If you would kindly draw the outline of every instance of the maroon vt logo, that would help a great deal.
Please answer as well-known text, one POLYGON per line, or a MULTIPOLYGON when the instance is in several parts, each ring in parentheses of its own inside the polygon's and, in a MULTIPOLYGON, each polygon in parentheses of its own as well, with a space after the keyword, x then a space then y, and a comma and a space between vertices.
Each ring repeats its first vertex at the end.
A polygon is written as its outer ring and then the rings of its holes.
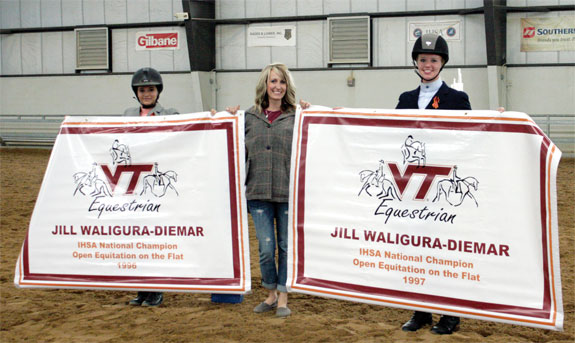
POLYGON ((73 175, 76 186, 74 194, 79 193, 93 197, 113 197, 112 194, 119 195, 141 195, 150 194, 156 197, 162 197, 170 190, 179 195, 175 186, 178 176, 174 170, 160 171, 158 167, 158 163, 136 164, 132 164, 132 157, 128 145, 120 143, 118 139, 113 142, 110 152, 112 159, 112 168, 107 164, 99 164, 94 162, 90 171, 86 172, 78 172, 73 175), (140 188, 137 185, 142 184, 140 188))
POLYGON ((413 175, 416 174, 424 175, 424 180, 420 185, 415 197, 416 200, 424 200, 435 180, 439 176, 448 176, 451 172, 453 168, 452 166, 429 166, 419 167, 416 165, 408 164, 404 172, 400 172, 399 168, 396 163, 388 162, 387 165, 391 172, 401 198, 403 198, 403 195, 413 175))
POLYGON ((457 166, 443 165, 427 165, 426 143, 415 140, 413 136, 409 134, 400 149, 403 159, 403 166, 398 165, 402 163, 380 161, 377 169, 373 170, 367 169, 360 172, 360 180, 363 184, 358 196, 363 192, 367 193, 370 197, 377 197, 381 202, 375 214, 381 214, 382 207, 387 207, 386 202, 395 200, 403 202, 405 194, 414 194, 413 200, 430 200, 436 202, 444 201, 453 206, 459 206, 467 199, 471 199, 478 206, 478 202, 474 195, 478 189, 479 181, 473 176, 461 177, 457 176, 457 166), (422 180, 418 185, 414 184, 413 179, 422 180), (428 198, 429 194, 432 198, 428 198))
POLYGON ((425 200, 428 193, 434 183, 435 179, 440 176, 447 176, 452 172, 453 166, 420 166, 413 164, 407 164, 403 173, 395 162, 391 162, 385 163, 382 159, 378 169, 374 171, 370 170, 363 170, 360 174, 360 179, 364 184, 358 195, 364 191, 370 196, 376 196, 384 201, 391 200, 397 200, 401 201, 414 175, 423 175, 424 177, 418 188, 414 200, 425 200))
POLYGON ((103 172, 111 188, 112 194, 121 178, 123 174, 129 176, 129 183, 125 194, 129 195, 133 194, 136 187, 141 174, 145 172, 151 172, 154 168, 154 164, 143 164, 139 165, 117 165, 113 174, 108 165, 100 165, 101 169, 103 172))

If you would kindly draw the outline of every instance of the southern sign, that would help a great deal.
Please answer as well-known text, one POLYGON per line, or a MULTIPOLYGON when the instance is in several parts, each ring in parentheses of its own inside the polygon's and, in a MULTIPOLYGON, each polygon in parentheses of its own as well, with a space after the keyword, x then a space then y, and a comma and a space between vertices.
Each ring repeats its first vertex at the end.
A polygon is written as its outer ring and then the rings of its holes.
POLYGON ((555 178, 561 153, 528 116, 517 112, 470 111, 368 110, 311 108, 297 114, 292 155, 291 211, 289 219, 288 286, 291 291, 381 305, 552 329, 561 329, 563 321, 559 260, 555 178))
POLYGON ((540 51, 564 51, 575 50, 575 16, 560 16, 558 17, 532 18, 521 18, 521 52, 540 51))
POLYGON ((15 284, 20 287, 30 287, 149 290, 222 293, 244 293, 250 290, 250 276, 247 219, 244 190, 244 128, 242 115, 233 116, 221 114, 212 117, 208 112, 164 117, 66 117, 55 143, 16 268, 15 284))

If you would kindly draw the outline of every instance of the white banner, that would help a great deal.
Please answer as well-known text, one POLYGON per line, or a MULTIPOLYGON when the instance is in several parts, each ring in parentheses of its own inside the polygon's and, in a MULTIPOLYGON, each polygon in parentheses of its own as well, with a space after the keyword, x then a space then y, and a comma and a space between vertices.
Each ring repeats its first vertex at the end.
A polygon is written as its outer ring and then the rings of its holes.
POLYGON ((441 21, 439 22, 408 22, 408 33, 409 41, 415 41, 424 34, 433 33, 441 36, 445 39, 449 41, 459 41, 461 36, 461 21, 441 21))
POLYGON ((247 41, 248 47, 278 46, 296 46, 296 26, 274 26, 272 27, 248 26, 248 37, 247 41))
POLYGON ((521 28, 522 32, 521 43, 521 52, 540 51, 564 51, 575 50, 575 16, 560 16, 558 17, 534 18, 521 18, 521 28))
POLYGON ((288 286, 291 291, 361 302, 551 329, 561 329, 563 321, 558 242, 555 177, 561 153, 528 116, 518 112, 470 111, 378 110, 344 109, 336 111, 321 108, 312 108, 297 114, 292 155, 292 195, 290 202, 288 286))
POLYGON ((36 287, 175 291, 243 294, 251 290, 250 278, 248 230, 244 188, 244 130, 243 115, 232 116, 223 112, 213 117, 206 113, 159 117, 66 117, 55 143, 31 220, 29 230, 16 266, 15 285, 22 287, 36 287))

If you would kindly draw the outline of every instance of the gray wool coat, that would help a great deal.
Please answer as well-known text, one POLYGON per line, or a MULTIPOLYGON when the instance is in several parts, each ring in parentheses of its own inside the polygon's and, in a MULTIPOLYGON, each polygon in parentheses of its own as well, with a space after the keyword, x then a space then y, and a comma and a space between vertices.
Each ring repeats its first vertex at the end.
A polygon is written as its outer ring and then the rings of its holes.
POLYGON ((289 184, 292 142, 295 115, 295 111, 284 112, 270 124, 264 113, 260 112, 254 106, 245 111, 245 135, 246 157, 246 196, 248 200, 258 200, 276 202, 287 202, 289 198, 289 184))

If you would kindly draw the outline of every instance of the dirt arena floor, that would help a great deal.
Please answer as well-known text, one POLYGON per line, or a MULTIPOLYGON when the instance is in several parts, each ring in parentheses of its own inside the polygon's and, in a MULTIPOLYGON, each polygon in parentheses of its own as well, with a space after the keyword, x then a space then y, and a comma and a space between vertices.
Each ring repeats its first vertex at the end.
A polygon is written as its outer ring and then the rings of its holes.
POLYGON ((463 319, 460 330, 450 336, 438 336, 431 334, 428 328, 414 333, 401 332, 400 325, 410 317, 409 311, 295 294, 290 295, 291 318, 277 319, 271 314, 255 315, 252 308, 264 298, 257 259, 257 247, 254 231, 251 232, 252 280, 253 293, 246 296, 242 304, 214 304, 207 294, 166 293, 164 305, 158 308, 129 307, 125 304, 135 293, 112 291, 54 290, 17 289, 13 284, 14 268, 21 247, 51 150, 33 149, 11 149, 1 148, 0 153, 0 342, 287 342, 541 342, 575 342, 575 226, 574 222, 575 186, 575 159, 565 159, 560 162, 558 177, 558 196, 561 266, 565 318, 564 331, 560 332, 468 319, 463 319))

